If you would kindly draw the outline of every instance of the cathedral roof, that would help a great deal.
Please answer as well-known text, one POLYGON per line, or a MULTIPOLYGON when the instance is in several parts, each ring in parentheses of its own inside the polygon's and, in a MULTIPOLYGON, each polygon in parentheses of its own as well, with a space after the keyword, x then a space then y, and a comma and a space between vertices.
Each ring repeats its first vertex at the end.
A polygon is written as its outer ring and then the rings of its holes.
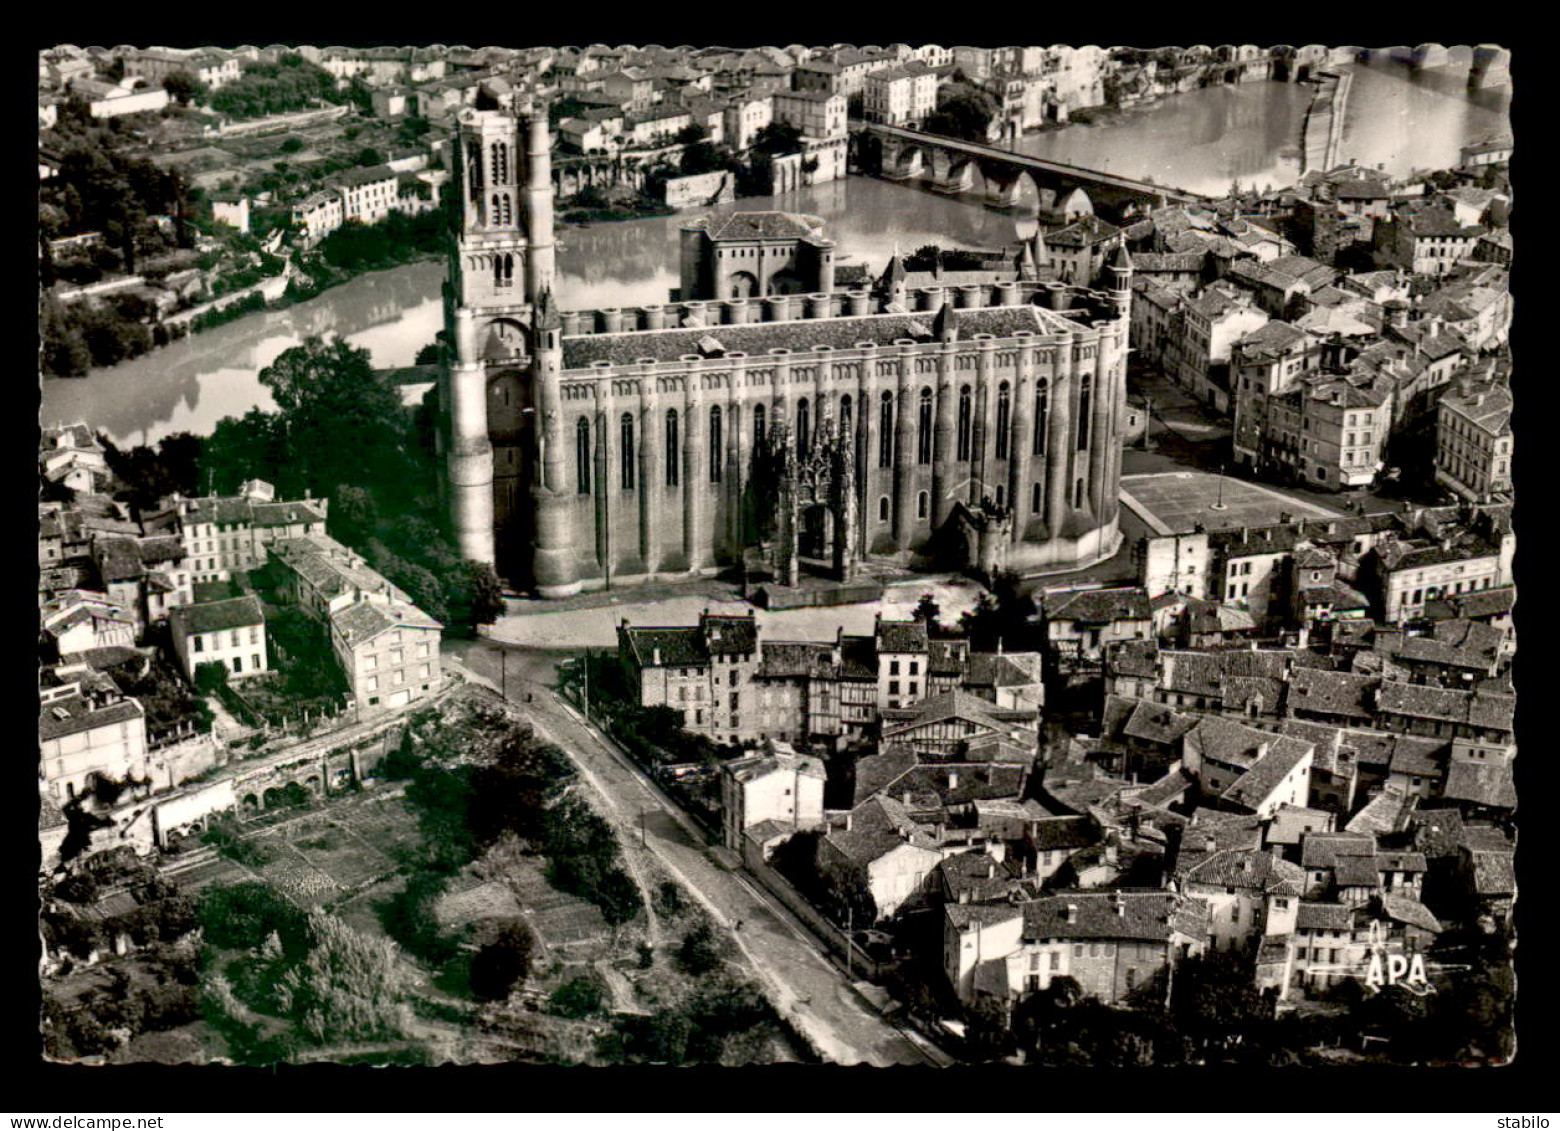
MULTIPOLYGON (((824 345, 836 350, 851 350, 863 341, 886 347, 899 339, 927 339, 925 313, 915 314, 887 314, 720 326, 718 335, 728 357, 738 351, 757 358, 775 347, 807 352, 824 345)), ((563 369, 584 370, 601 361, 628 366, 644 359, 671 362, 699 352, 699 340, 710 332, 704 327, 566 337, 563 341, 563 369)), ((980 333, 989 333, 1000 339, 1024 331, 1039 335, 1078 331, 1078 324, 1051 311, 1027 305, 959 310, 957 316, 960 333, 966 340, 980 333)))
POLYGON ((716 241, 770 238, 811 239, 818 238, 824 223, 820 217, 776 211, 763 212, 736 212, 724 217, 713 218, 707 223, 706 231, 710 239, 716 241))

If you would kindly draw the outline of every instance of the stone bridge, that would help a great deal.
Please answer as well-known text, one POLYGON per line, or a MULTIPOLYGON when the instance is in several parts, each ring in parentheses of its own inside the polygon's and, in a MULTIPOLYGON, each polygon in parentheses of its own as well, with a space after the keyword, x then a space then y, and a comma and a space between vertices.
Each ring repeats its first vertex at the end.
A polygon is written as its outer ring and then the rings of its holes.
POLYGON ((985 203, 992 208, 1012 208, 1018 204, 1026 177, 1038 194, 1042 209, 1054 209, 1073 189, 1082 189, 1097 212, 1108 219, 1119 220, 1168 203, 1205 203, 1209 198, 1178 189, 1001 149, 990 145, 886 125, 852 120, 849 156, 854 170, 899 181, 925 177, 931 190, 950 194, 974 192, 977 172, 985 184, 985 203))

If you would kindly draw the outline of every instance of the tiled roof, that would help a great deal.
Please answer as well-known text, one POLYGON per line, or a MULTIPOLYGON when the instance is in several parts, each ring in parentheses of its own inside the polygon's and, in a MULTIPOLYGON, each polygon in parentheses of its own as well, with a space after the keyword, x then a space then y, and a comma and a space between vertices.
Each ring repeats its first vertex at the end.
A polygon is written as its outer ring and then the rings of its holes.
POLYGON ((1418 798, 1388 789, 1375 795, 1346 825, 1344 831, 1362 833, 1374 836, 1397 833, 1402 830, 1412 813, 1418 798))
POLYGON ((913 811, 967 805, 976 800, 1019 799, 1028 770, 1026 765, 987 763, 936 763, 912 767, 885 787, 883 793, 900 801, 913 811))
MULTIPOLYGON (((886 346, 902 339, 930 339, 929 331, 922 332, 930 321, 924 313, 888 314, 720 326, 719 334, 728 354, 739 351, 757 357, 776 347, 806 352, 822 345, 838 350, 852 350, 860 341, 886 346)), ((626 366, 646 358, 664 362, 699 353, 699 340, 710 332, 705 327, 567 337, 563 339, 564 370, 587 369, 598 360, 626 366)), ((986 333, 1006 339, 1021 331, 1042 335, 1077 329, 1076 324, 1032 305, 956 310, 950 314, 961 336, 986 333)))
POLYGON ((1369 857, 1373 862, 1375 853, 1375 838, 1367 834, 1337 833, 1310 833, 1301 838, 1301 866, 1308 869, 1318 869, 1333 868, 1338 859, 1357 857, 1369 857))
POLYGON ((1049 621, 1071 621, 1084 624, 1108 624, 1124 620, 1150 620, 1151 614, 1147 592, 1139 586, 1122 588, 1051 592, 1043 594, 1041 605, 1044 618, 1049 621))
POLYGON ((1440 778, 1445 773, 1445 747, 1438 747, 1401 745, 1393 748, 1389 770, 1393 773, 1440 778))
POLYGON ((789 678, 826 675, 831 669, 832 645, 825 642, 764 641, 761 646, 761 656, 760 675, 769 678, 789 678))
POLYGON ((1159 650, 1157 642, 1153 640, 1133 640, 1116 643, 1106 651, 1106 665, 1112 675, 1152 678, 1157 675, 1159 650))
POLYGON ((656 666, 656 652, 659 648, 659 666, 678 667, 707 665, 709 661, 702 636, 696 627, 629 627, 624 630, 636 660, 640 666, 656 666))
POLYGON ((1024 919, 1023 935, 1025 939, 1125 939, 1143 941, 1169 941, 1175 932, 1205 942, 1208 935, 1208 908, 1202 901, 1171 893, 1119 892, 1104 894, 1068 892, 1020 905, 1024 919))
POLYGON ((1121 229, 1091 214, 1055 231, 1046 233, 1044 238, 1047 245, 1055 247, 1090 247, 1106 241, 1120 234, 1121 229))
POLYGON ((170 610, 169 619, 176 632, 186 635, 207 633, 264 624, 264 617, 259 599, 254 596, 244 596, 209 603, 182 605, 170 610))
POLYGON ((1186 882, 1226 887, 1245 888, 1265 893, 1298 897, 1304 892, 1305 873, 1299 866, 1259 849, 1221 850, 1199 860, 1181 875, 1186 882))
POLYGON ((757 630, 755 618, 751 615, 741 616, 730 616, 701 614, 701 627, 704 633, 707 651, 711 654, 752 654, 757 648, 757 630))
POLYGON ((1034 685, 1041 682, 1040 666, 1041 662, 1039 653, 971 653, 968 658, 968 665, 964 680, 965 686, 973 687, 1010 688, 1034 685))
POLYGON ((1511 766, 1505 763, 1481 763, 1460 761, 1452 763, 1448 769, 1442 795, 1446 800, 1468 802, 1490 807, 1512 809, 1516 808, 1517 800, 1511 766))
POLYGON ((1379 696, 1379 708, 1384 713, 1441 721, 1458 722, 1485 729, 1510 730, 1516 697, 1509 695, 1464 691, 1392 682, 1382 684, 1379 696))
POLYGON ((1474 891, 1481 897, 1514 895, 1516 890, 1514 867, 1514 853, 1509 851, 1472 850, 1469 854, 1472 867, 1474 891))
POLYGON ((1128 801, 1132 805, 1143 808, 1160 808, 1170 804, 1183 795, 1195 784, 1194 779, 1182 768, 1177 768, 1146 788, 1133 795, 1128 801))
POLYGON ((736 212, 723 216, 710 218, 705 228, 706 233, 711 240, 790 239, 807 239, 818 235, 824 223, 822 217, 777 211, 762 212, 736 212))
POLYGON ((1162 649, 1159 654, 1162 674, 1161 687, 1170 691, 1214 697, 1222 695, 1222 662, 1219 655, 1214 653, 1162 649))
POLYGON ((995 717, 996 708, 988 701, 964 691, 955 689, 937 694, 915 705, 910 720, 890 726, 885 720, 882 737, 886 740, 924 726, 954 718, 965 719, 997 731, 1005 731, 1010 728, 995 717))
POLYGON ((1328 715, 1367 719, 1373 716, 1370 700, 1370 692, 1380 681, 1373 676, 1298 667, 1291 675, 1286 702, 1288 710, 1305 710, 1328 715))
POLYGON ((1090 818, 1080 816, 1045 817, 1034 821, 1029 825, 1029 838, 1036 851, 1047 851, 1085 847, 1097 843, 1100 837, 1090 818))
POLYGON ((747 782, 777 772, 797 773, 822 780, 826 775, 823 762, 814 756, 782 751, 756 754, 723 763, 722 770, 738 781, 747 782))
POLYGON ((132 699, 124 699, 92 710, 84 696, 72 695, 39 705, 39 741, 47 741, 124 722, 144 716, 140 704, 132 699))
POLYGON ((325 522, 325 515, 314 501, 284 501, 269 503, 254 502, 251 507, 253 525, 262 527, 290 525, 301 523, 325 522))
POLYGON ((1462 843, 1464 825, 1460 812, 1453 808, 1438 808, 1430 810, 1420 810, 1411 817, 1410 822, 1413 832, 1413 847, 1430 858, 1439 858, 1457 855, 1462 843))
POLYGON ((1312 753, 1311 745, 1296 739, 1281 736, 1274 743, 1270 750, 1223 792, 1224 800, 1256 810, 1298 765, 1312 753))
POLYGON ((825 841, 856 865, 864 867, 907 842, 923 849, 935 849, 935 843, 922 832, 902 805, 887 796, 878 796, 851 810, 849 830, 836 826, 826 836, 825 841))
POLYGON ((874 627, 874 637, 878 653, 927 653, 929 644, 925 621, 915 620, 907 621, 877 620, 874 627))
POLYGON ((1443 926, 1423 904, 1409 897, 1387 893, 1383 893, 1379 898, 1382 910, 1387 918, 1439 934, 1443 926))
POLYGON ((1134 709, 1121 729, 1122 736, 1169 746, 1199 724, 1198 716, 1177 712, 1164 705, 1144 700, 1138 700, 1134 709))
POLYGON ((1342 904, 1302 902, 1297 906, 1296 929, 1333 932, 1344 932, 1352 930, 1353 922, 1353 913, 1351 908, 1342 904))
POLYGON ((333 628, 340 633, 348 646, 353 647, 370 640, 387 630, 398 627, 442 630, 442 625, 414 606, 398 603, 386 605, 360 601, 332 614, 330 619, 333 628))
POLYGON ((853 798, 853 805, 858 806, 885 789, 892 783, 917 765, 918 760, 914 752, 904 746, 891 744, 881 752, 859 758, 855 761, 855 780, 853 798))

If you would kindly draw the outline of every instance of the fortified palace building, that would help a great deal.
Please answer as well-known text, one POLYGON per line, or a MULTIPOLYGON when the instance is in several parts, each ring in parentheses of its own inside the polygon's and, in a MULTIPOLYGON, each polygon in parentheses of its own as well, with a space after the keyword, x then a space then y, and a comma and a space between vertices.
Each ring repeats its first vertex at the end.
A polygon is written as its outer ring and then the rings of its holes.
POLYGON ((464 556, 493 563, 515 585, 547 598, 654 578, 714 572, 772 533, 777 579, 795 585, 800 557, 843 579, 867 556, 900 564, 1078 568, 1115 553, 1132 265, 1123 248, 1085 286, 1045 281, 1032 249, 1020 249, 1010 269, 959 273, 958 286, 912 286, 897 254, 874 286, 865 278, 841 291, 832 248, 817 218, 781 213, 739 213, 692 222, 682 232, 680 286, 669 303, 625 310, 559 311, 556 301, 549 135, 545 110, 487 104, 462 111, 457 125, 450 272, 444 295, 451 353, 440 383, 440 438, 449 498, 464 556))

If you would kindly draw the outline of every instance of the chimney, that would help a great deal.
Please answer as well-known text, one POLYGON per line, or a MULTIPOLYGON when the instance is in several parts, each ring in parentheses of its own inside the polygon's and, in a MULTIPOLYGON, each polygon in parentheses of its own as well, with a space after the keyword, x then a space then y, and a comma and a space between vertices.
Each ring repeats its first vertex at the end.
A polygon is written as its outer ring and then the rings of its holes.
POLYGON ((993 858, 988 858, 987 873, 987 878, 991 879, 995 878, 996 866, 996 860, 993 858))
POLYGON ((1065 921, 1070 924, 1077 923, 1077 905, 1073 903, 1067 903, 1065 913, 1065 921))
POLYGON ((848 811, 845 815, 844 831, 848 832, 851 831, 852 825, 852 814, 848 811))
POLYGON ((1124 899, 1119 891, 1114 893, 1113 906, 1115 914, 1119 917, 1124 918, 1125 914, 1125 908, 1124 899))
POLYGON ((652 666, 661 666, 661 651, 659 647, 654 647, 653 649, 652 666))
POLYGON ((1216 851, 1217 845, 1215 838, 1211 835, 1206 835, 1204 839, 1204 848, 1205 852, 1212 853, 1216 851))
POLYGON ((956 771, 950 770, 948 773, 948 788, 953 789, 957 787, 958 783, 958 775, 956 771))

